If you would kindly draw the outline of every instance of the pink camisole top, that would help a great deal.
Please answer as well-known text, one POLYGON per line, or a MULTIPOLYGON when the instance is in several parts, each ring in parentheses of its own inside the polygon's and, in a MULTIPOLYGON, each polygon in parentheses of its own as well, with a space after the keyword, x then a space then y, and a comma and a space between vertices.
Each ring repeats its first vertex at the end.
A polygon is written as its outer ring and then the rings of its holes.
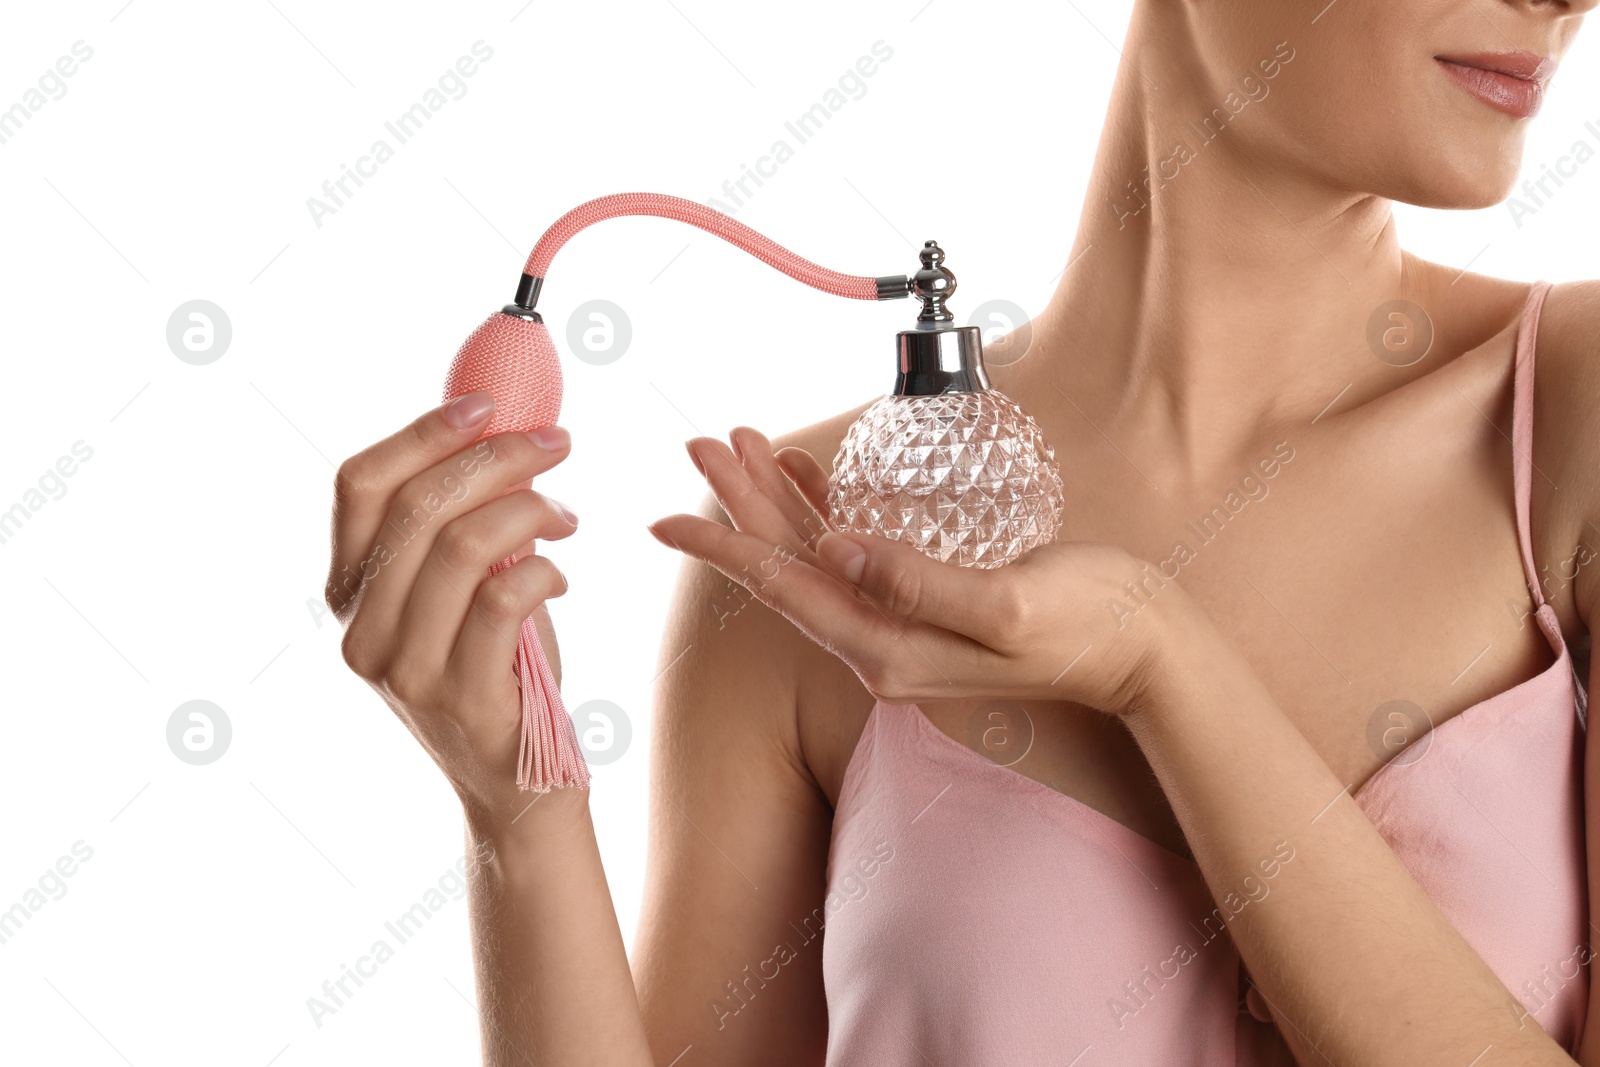
MULTIPOLYGON (((1213 900, 1195 864, 1083 803, 990 760, 936 729, 916 706, 875 705, 846 772, 832 828, 823 963, 829 1024, 828 1067, 1094 1067, 1134 1064, 1262 1067, 1293 1062, 1258 994, 1251 990, 1226 928, 1247 893, 1223 907, 1213 900)), ((1549 283, 1531 288, 1516 340, 1513 439, 1516 521, 1527 582, 1556 662, 1543 672, 1448 719, 1411 747, 1363 784, 1354 797, 1430 897, 1540 1026, 1571 1052, 1580 1040, 1587 1002, 1587 923, 1581 765, 1585 694, 1535 569, 1529 536, 1534 354, 1539 314, 1549 283)))

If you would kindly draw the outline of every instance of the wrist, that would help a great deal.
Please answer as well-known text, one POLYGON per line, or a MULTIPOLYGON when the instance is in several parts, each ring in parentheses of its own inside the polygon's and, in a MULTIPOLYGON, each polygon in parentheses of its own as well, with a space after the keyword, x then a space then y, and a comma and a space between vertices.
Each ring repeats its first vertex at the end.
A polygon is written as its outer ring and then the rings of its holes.
POLYGON ((1162 592, 1141 615, 1142 632, 1135 663, 1126 680, 1120 698, 1119 714, 1126 720, 1147 720, 1186 705, 1185 694, 1192 693, 1196 681, 1225 658, 1225 652, 1232 647, 1206 611, 1174 583, 1162 592))
POLYGON ((525 856, 547 857, 566 849, 574 834, 593 833, 588 804, 589 789, 565 788, 543 793, 517 793, 505 810, 493 810, 488 806, 463 798, 465 830, 471 841, 493 855, 501 864, 516 864, 525 856))

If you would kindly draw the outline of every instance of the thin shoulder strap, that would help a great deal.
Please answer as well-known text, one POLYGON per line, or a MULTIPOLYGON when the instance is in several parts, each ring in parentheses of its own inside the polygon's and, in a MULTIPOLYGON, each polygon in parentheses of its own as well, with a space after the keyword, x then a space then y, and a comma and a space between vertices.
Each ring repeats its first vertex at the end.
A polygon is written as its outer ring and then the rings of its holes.
POLYGON ((1540 315, 1552 283, 1540 280, 1531 286, 1519 325, 1515 349, 1513 383, 1513 469, 1516 521, 1526 580, 1535 605, 1537 622, 1558 658, 1568 661, 1578 723, 1587 729, 1587 692, 1573 667, 1555 611, 1546 601, 1532 551, 1531 518, 1531 493, 1534 472, 1533 438, 1535 351, 1540 315))
POLYGON ((1534 382, 1536 341, 1541 309, 1552 283, 1541 281, 1531 287, 1521 316, 1514 356, 1512 441, 1514 459, 1514 490, 1517 527, 1526 580, 1535 603, 1542 617, 1546 604, 1532 550, 1531 523, 1531 494, 1534 469, 1533 447, 1534 382))

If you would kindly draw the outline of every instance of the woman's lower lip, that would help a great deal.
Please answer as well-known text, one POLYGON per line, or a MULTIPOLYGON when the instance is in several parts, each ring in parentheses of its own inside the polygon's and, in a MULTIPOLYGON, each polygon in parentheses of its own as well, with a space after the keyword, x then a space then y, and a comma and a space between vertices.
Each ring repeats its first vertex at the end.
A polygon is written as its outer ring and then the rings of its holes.
POLYGON ((1518 118, 1528 118, 1536 114, 1542 104, 1543 88, 1540 83, 1495 72, 1438 59, 1440 66, 1464 89, 1495 109, 1518 118))

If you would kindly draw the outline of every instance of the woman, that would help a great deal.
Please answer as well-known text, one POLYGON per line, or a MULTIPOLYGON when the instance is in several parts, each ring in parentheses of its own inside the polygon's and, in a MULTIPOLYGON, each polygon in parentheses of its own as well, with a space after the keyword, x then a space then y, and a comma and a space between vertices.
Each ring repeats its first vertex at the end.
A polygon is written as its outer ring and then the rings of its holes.
POLYGON ((630 975, 581 792, 554 792, 529 808, 512 784, 519 718, 510 646, 501 636, 566 584, 542 556, 482 581, 493 560, 575 529, 567 510, 523 486, 568 454, 562 430, 489 438, 466 496, 402 548, 382 544, 380 527, 450 477, 489 417, 489 397, 466 396, 346 462, 337 485, 334 572, 381 556, 347 618, 346 657, 410 726, 461 794, 470 840, 494 851, 473 885, 473 921, 486 1057, 491 1063, 828 1064, 1600 1064, 1590 999, 1581 692, 1568 645, 1585 639, 1596 602, 1600 385, 1589 355, 1600 326, 1600 285, 1526 286, 1422 261, 1399 249, 1390 202, 1479 209, 1511 189, 1528 120, 1593 0, 1343 0, 1334 4, 1140 2, 1136 8, 1069 266, 1031 334, 990 348, 992 382, 1032 413, 1062 458, 1068 506, 1062 540, 994 573, 943 566, 887 539, 816 533, 825 469, 856 410, 771 443, 752 429, 687 444, 716 499, 704 515, 661 519, 654 535, 691 557, 665 641, 655 716, 649 882, 630 975), (730 613, 729 578, 763 603, 730 613))

